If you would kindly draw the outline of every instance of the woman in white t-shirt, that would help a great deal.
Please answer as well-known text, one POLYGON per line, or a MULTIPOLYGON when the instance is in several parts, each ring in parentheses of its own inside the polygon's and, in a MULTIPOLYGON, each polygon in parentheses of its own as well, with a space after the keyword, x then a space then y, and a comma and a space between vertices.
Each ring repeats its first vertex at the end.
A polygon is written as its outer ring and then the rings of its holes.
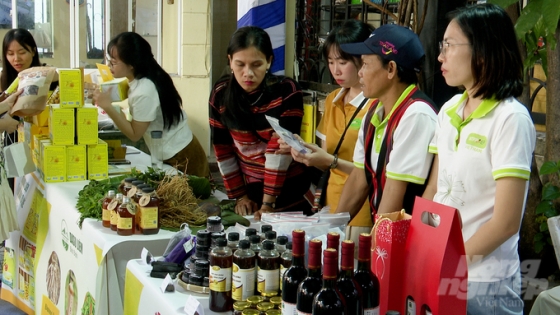
POLYGON ((504 10, 494 4, 483 4, 463 8, 453 13, 441 43, 438 59, 441 63, 442 74, 449 86, 464 86, 465 92, 452 98, 440 110, 435 135, 430 146, 430 152, 437 153, 424 197, 458 209, 462 219, 462 230, 468 265, 468 314, 523 314, 523 302, 520 296, 521 287, 520 264, 517 248, 519 230, 525 206, 533 152, 536 140, 535 129, 528 111, 525 106, 515 99, 523 90, 523 66, 512 22, 504 10))
POLYGON ((124 32, 112 39, 108 45, 109 63, 113 76, 117 78, 126 77, 129 81, 128 101, 132 120, 128 121, 123 113, 116 111, 111 104, 110 91, 102 92, 96 90, 94 94, 94 103, 106 111, 120 131, 132 141, 138 141, 142 136, 151 152, 153 147, 151 131, 163 131, 163 162, 171 165, 188 174, 204 177, 210 176, 208 162, 205 152, 187 124, 187 118, 182 106, 182 100, 170 77, 154 59, 149 43, 142 37, 136 33, 130 32, 124 32))

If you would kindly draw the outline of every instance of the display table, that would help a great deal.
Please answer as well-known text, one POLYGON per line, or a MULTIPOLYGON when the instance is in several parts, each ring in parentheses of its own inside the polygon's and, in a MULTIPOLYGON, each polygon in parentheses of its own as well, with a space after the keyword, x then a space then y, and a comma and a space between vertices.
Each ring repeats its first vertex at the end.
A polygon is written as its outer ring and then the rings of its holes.
POLYGON ((209 310, 209 295, 196 293, 187 291, 179 285, 175 285, 175 292, 169 292, 163 293, 160 288, 161 284, 163 283, 163 279, 149 277, 151 269, 151 265, 142 264, 140 259, 136 259, 128 262, 126 270, 124 313, 128 315, 145 314, 163 314, 167 315, 178 314, 185 314, 184 307, 190 294, 197 299, 201 304, 204 310, 204 315, 213 314, 230 314, 232 312, 216 313, 209 310))
MULTIPOLYGON (((137 235, 124 237, 102 227, 98 220, 85 219, 82 229, 78 225, 80 214, 75 208, 78 193, 89 181, 45 184, 34 172, 16 180, 15 195, 20 231, 12 232, 5 245, 4 270, 0 297, 10 302, 28 314, 123 314, 122 305, 125 266, 128 260, 139 257, 144 246, 155 255, 162 255, 173 233, 161 229, 159 234, 149 236, 137 235)), ((151 162, 149 156, 131 147, 126 157, 140 170, 145 170, 151 162)))

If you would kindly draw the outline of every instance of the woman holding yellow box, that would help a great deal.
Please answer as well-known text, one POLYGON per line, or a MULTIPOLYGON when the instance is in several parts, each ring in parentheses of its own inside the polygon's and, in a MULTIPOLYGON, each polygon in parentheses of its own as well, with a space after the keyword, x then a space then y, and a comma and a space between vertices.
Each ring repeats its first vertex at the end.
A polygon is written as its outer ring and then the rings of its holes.
POLYGON ((208 163, 205 152, 187 124, 187 118, 182 106, 182 100, 170 77, 154 58, 149 43, 138 34, 131 32, 125 32, 118 35, 110 41, 107 48, 111 72, 115 78, 126 77, 129 81, 128 101, 132 120, 128 121, 123 113, 116 110, 111 104, 111 89, 103 92, 96 90, 93 97, 94 103, 106 111, 120 131, 132 141, 137 141, 142 137, 151 152, 154 147, 151 131, 163 131, 163 162, 171 165, 188 174, 204 177, 210 176, 208 163))

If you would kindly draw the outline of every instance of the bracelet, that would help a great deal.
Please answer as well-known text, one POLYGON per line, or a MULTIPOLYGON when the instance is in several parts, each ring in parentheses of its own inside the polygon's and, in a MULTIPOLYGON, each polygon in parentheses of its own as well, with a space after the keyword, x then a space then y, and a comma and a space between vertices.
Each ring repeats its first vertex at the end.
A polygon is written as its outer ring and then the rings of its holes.
POLYGON ((332 163, 331 163, 329 168, 332 169, 333 169, 337 168, 338 164, 338 155, 336 154, 334 154, 334 158, 332 163))

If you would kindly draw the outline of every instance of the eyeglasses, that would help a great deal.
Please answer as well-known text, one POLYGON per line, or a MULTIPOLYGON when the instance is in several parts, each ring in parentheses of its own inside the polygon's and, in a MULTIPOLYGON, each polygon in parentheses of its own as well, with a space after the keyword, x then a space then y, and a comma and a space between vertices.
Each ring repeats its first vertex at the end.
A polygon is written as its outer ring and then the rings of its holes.
POLYGON ((113 59, 109 58, 107 58, 107 64, 109 67, 113 67, 119 64, 121 63, 113 59))
POLYGON ((468 43, 463 43, 455 44, 451 44, 446 41, 440 41, 439 44, 439 51, 442 56, 445 56, 446 52, 447 49, 452 46, 471 45, 468 43))

